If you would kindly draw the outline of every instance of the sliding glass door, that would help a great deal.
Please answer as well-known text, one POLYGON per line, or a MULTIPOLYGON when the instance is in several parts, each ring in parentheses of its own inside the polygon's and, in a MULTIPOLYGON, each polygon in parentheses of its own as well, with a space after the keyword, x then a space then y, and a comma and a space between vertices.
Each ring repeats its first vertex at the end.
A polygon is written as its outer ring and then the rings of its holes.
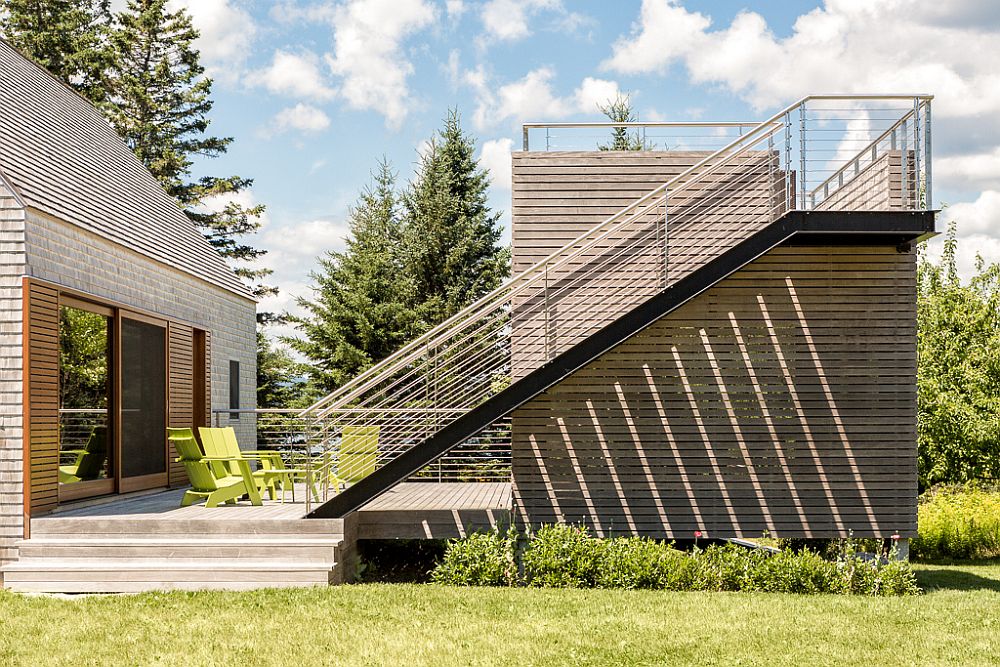
POLYGON ((167 397, 167 334, 165 324, 146 318, 124 315, 120 321, 120 434, 120 492, 167 485, 166 425, 167 397))

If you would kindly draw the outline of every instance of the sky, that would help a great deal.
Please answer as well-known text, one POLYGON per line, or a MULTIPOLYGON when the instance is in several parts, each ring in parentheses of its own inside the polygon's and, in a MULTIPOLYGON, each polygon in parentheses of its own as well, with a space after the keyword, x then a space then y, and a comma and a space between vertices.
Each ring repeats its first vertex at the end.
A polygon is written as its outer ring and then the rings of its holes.
POLYGON ((201 35, 198 46, 215 85, 211 132, 235 138, 227 155, 195 164, 196 175, 241 175, 255 180, 241 201, 266 204, 263 227, 251 243, 269 252, 261 263, 275 271, 270 281, 282 291, 260 303, 263 310, 297 312, 295 297, 310 297, 309 274, 321 253, 342 248, 350 208, 382 156, 390 161, 404 185, 413 175, 420 153, 450 108, 456 108, 492 178, 490 202, 509 226, 511 150, 519 150, 522 121, 603 120, 597 107, 620 92, 629 94, 639 120, 760 120, 809 93, 933 93, 934 205, 949 204, 941 221, 959 220, 960 266, 967 276, 978 252, 988 261, 1000 261, 1000 49, 1000 3, 971 0, 828 0, 822 3, 653 0, 582 1, 564 0, 171 0, 188 8, 201 35))

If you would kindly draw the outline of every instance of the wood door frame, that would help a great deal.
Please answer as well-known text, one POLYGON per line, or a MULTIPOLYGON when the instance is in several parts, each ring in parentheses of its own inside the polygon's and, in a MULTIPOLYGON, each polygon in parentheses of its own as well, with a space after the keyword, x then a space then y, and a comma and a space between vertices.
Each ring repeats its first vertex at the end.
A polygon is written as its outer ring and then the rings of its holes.
MULTIPOLYGON (((154 324, 165 329, 164 353, 165 373, 165 420, 170 420, 170 331, 171 325, 184 325, 195 331, 193 345, 197 367, 204 375, 194 379, 195 420, 199 418, 198 408, 202 409, 201 418, 207 420, 211 414, 207 402, 210 395, 211 370, 210 351, 211 331, 202 323, 195 323, 179 318, 156 313, 45 280, 28 276, 22 280, 23 364, 23 432, 24 480, 23 509, 26 538, 30 533, 30 519, 33 514, 49 512, 63 502, 70 502, 94 495, 107 495, 127 492, 137 487, 147 488, 168 487, 170 471, 170 451, 165 439, 164 446, 165 472, 152 475, 127 478, 120 485, 116 480, 121 479, 117 469, 108 480, 81 483, 89 486, 63 492, 60 484, 56 483, 56 500, 50 508, 45 500, 36 505, 31 490, 38 479, 32 465, 33 450, 31 436, 34 424, 30 401, 32 365, 34 363, 29 334, 33 327, 32 306, 35 302, 32 293, 32 288, 52 291, 57 305, 55 316, 58 320, 60 307, 65 305, 108 315, 112 318, 112 375, 120 376, 120 360, 113 356, 120 354, 120 322, 123 317, 154 324), (101 485, 100 490, 91 484, 101 485)), ((120 466, 120 420, 115 425, 115 413, 121 414, 113 406, 120 405, 120 396, 112 396, 112 418, 109 422, 109 431, 113 431, 109 445, 109 453, 116 458, 114 465, 120 466)), ((120 382, 116 380, 113 384, 113 392, 120 382)), ((58 350, 55 361, 58 366, 58 350)), ((46 470, 45 475, 54 474, 46 470)))
MULTIPOLYGON (((115 309, 111 307, 57 291, 57 319, 61 321, 63 308, 70 308, 100 315, 109 319, 109 354, 107 359, 108 371, 108 408, 106 409, 108 432, 107 454, 109 458, 108 465, 109 476, 105 478, 78 482, 70 484, 57 483, 57 494, 59 503, 112 494, 116 492, 117 484, 116 468, 119 455, 116 447, 118 428, 116 423, 117 405, 116 387, 118 382, 119 370, 116 360, 118 335, 115 309)), ((57 369, 57 379, 61 378, 61 369, 57 369)))

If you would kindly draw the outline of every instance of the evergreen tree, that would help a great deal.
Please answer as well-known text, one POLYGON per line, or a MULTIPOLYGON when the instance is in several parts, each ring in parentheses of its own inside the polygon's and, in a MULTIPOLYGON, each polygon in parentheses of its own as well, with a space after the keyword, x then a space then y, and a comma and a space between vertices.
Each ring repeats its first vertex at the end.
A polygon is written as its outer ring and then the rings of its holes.
MULTIPOLYGON (((248 281, 260 281, 271 271, 251 268, 245 265, 264 253, 240 241, 240 237, 258 230, 263 206, 244 206, 231 200, 221 211, 209 211, 206 205, 212 201, 224 200, 252 186, 252 180, 237 176, 192 178, 191 167, 194 156, 215 157, 225 153, 232 141, 231 137, 216 137, 208 134, 212 80, 204 75, 199 53, 193 46, 198 34, 184 8, 171 11, 168 0, 129 0, 127 8, 116 15, 110 42, 115 59, 105 76, 107 99, 102 108, 112 124, 130 147, 169 193, 177 199, 190 219, 201 228, 208 240, 222 256, 236 264, 236 273, 248 281)), ((254 291, 259 296, 274 293, 275 289, 257 283, 254 291)))
POLYGON ((92 102, 99 103, 105 99, 102 77, 109 64, 110 56, 107 41, 110 17, 109 0, 2 0, 2 35, 13 46, 71 86, 92 102))
POLYGON ((300 396, 297 365, 285 348, 274 343, 267 335, 263 327, 258 327, 257 336, 257 408, 279 408, 292 406, 300 396))
POLYGON ((291 318, 305 337, 286 341, 311 362, 308 368, 312 385, 318 393, 328 393, 400 347, 417 333, 414 316, 407 304, 411 300, 412 285, 406 272, 401 252, 402 231, 395 189, 395 178, 390 166, 384 160, 373 175, 374 183, 363 190, 356 205, 351 209, 348 238, 344 252, 328 252, 320 261, 320 269, 312 274, 314 296, 312 300, 300 299, 298 303, 308 311, 308 316, 291 318))
POLYGON ((437 324, 500 285, 510 272, 510 250, 499 245, 501 234, 500 213, 493 213, 487 205, 488 171, 479 167, 474 157, 475 141, 462 131, 459 114, 455 110, 448 112, 444 127, 432 141, 429 149, 422 157, 416 176, 404 198, 406 271, 413 279, 413 305, 426 327, 437 324))
MULTIPOLYGON (((599 145, 598 149, 602 151, 634 151, 651 150, 654 146, 648 143, 637 131, 631 135, 626 127, 613 127, 612 132, 612 139, 610 144, 599 145)), ((606 105, 599 106, 600 111, 606 115, 612 123, 631 123, 637 120, 633 112, 629 96, 618 95, 614 101, 609 100, 606 105)))

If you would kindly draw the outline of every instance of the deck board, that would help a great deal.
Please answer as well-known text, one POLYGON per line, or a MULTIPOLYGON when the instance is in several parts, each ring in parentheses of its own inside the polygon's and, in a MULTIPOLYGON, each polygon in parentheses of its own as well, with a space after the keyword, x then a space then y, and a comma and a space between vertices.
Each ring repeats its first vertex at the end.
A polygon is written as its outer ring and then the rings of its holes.
MULTIPOLYGON (((358 512, 359 539, 422 538, 450 538, 508 523, 511 507, 511 493, 510 482, 460 483, 432 482, 404 482, 362 508, 358 512)), ((296 491, 297 502, 265 500, 263 506, 252 506, 248 501, 212 508, 197 505, 179 508, 184 489, 177 489, 62 508, 46 516, 33 519, 33 526, 56 519, 103 519, 126 518, 133 520, 215 520, 235 523, 261 521, 306 521, 305 489, 300 487, 296 491)))

